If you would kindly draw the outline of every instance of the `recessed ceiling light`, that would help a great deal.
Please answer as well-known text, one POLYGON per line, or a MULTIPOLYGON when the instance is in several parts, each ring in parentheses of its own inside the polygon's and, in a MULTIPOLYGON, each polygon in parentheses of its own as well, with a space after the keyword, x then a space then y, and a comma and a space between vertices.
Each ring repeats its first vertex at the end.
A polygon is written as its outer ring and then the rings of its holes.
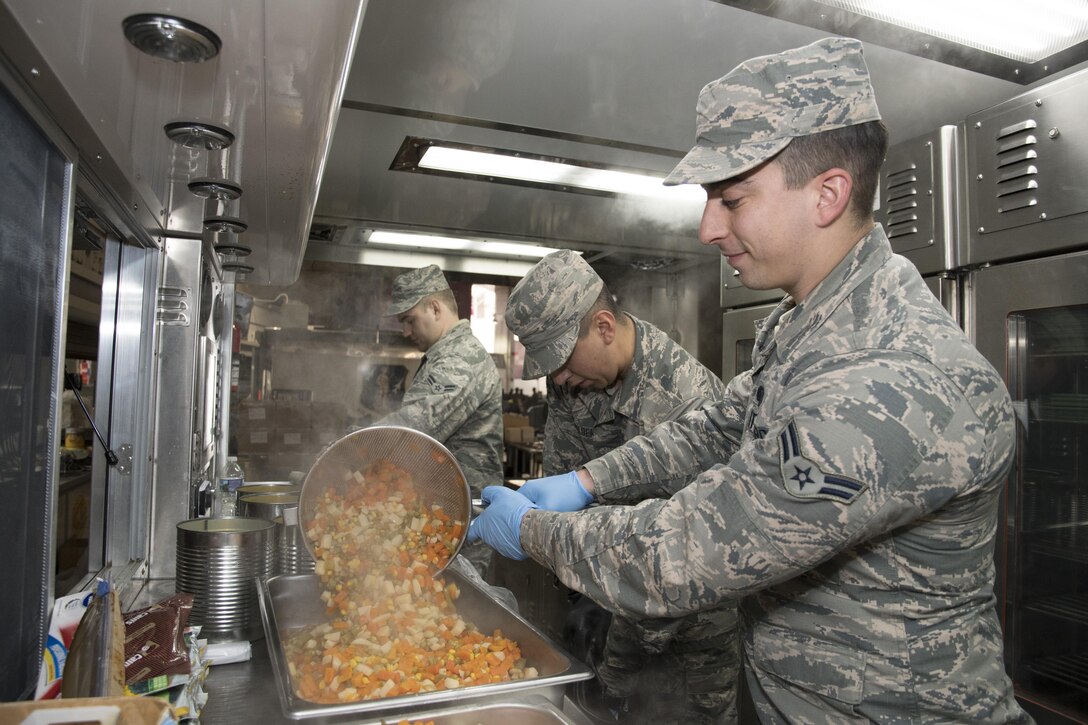
POLYGON ((514 151, 412 137, 407 137, 400 147, 392 169, 441 174, 492 182, 510 183, 562 191, 608 196, 631 195, 687 203, 705 203, 705 193, 700 187, 689 185, 666 187, 661 183, 666 175, 630 169, 607 168, 599 164, 514 151))
POLYGON ((934 36, 1017 61, 1034 63, 1088 39, 1088 5, 1082 0, 1034 0, 1029 10, 1022 0, 986 0, 982 2, 951 2, 939 0, 814 0, 819 3, 934 36))
POLYGON ((560 250, 551 248, 529 244, 488 240, 479 240, 433 235, 393 232, 376 230, 370 232, 366 239, 366 245, 404 247, 411 247, 426 251, 437 250, 453 251, 463 254, 475 254, 511 258, 540 258, 560 250))
POLYGON ((163 14, 137 14, 125 18, 122 23, 125 36, 129 42, 141 51, 157 58, 183 63, 208 61, 218 54, 222 45, 220 38, 208 28, 187 19, 163 14))
POLYGON ((716 0, 722 4, 864 41, 913 55, 1021 84, 1030 84, 1088 60, 1088 4, 1083 0, 956 0, 779 0, 772 2, 754 2, 750 0, 716 0))

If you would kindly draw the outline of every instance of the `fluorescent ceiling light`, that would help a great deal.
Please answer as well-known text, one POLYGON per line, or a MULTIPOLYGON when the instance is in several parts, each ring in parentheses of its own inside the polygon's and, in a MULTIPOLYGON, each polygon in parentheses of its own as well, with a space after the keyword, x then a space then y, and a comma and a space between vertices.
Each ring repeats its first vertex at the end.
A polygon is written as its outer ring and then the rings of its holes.
POLYGON ((573 187, 620 194, 628 194, 670 200, 703 203, 706 199, 704 190, 698 185, 662 186, 663 177, 605 169, 600 169, 554 161, 436 145, 430 145, 418 163, 419 167, 435 170, 573 187))
POLYGON ((534 265, 536 260, 521 260, 476 256, 467 256, 451 253, 444 253, 440 250, 425 252, 413 249, 382 248, 328 244, 312 244, 307 246, 305 258, 312 261, 323 261, 341 264, 356 264, 413 269, 432 264, 439 266, 443 271, 515 277, 523 277, 534 265))
POLYGON ((1033 63, 1062 51, 1088 39, 1088 3, 1079 0, 994 0, 814 0, 821 4, 850 12, 1025 63, 1033 63))
POLYGON ((366 241, 367 245, 374 245, 417 248, 423 250, 443 250, 459 252, 463 254, 476 254, 510 258, 540 258, 560 250, 529 244, 484 240, 475 240, 443 236, 393 232, 377 230, 370 233, 366 241))

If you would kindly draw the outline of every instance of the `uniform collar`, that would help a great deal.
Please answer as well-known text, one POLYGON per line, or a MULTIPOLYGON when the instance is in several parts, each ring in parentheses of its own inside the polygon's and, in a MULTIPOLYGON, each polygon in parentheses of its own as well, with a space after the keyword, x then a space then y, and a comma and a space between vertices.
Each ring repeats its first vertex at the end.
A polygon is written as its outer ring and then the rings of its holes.
POLYGON ((463 319, 458 321, 452 326, 426 351, 426 355, 433 358, 437 355, 446 347, 455 344, 456 340, 467 335, 471 335, 471 329, 468 321, 463 319))
POLYGON ((881 225, 877 223, 872 230, 863 237, 828 275, 817 285, 803 302, 797 304, 788 295, 762 324, 755 346, 758 353, 753 367, 760 367, 772 348, 771 341, 782 350, 781 356, 786 357, 811 331, 818 329, 859 284, 873 275, 877 269, 885 264, 892 255, 890 243, 881 225), (795 310, 776 334, 774 329, 784 314, 791 310, 795 310))
POLYGON ((646 356, 644 352, 644 342, 646 338, 643 327, 645 323, 632 315, 625 313, 634 326, 634 346, 633 357, 625 377, 606 391, 610 399, 612 409, 626 415, 631 415, 635 406, 638 392, 642 384, 642 370, 646 356))

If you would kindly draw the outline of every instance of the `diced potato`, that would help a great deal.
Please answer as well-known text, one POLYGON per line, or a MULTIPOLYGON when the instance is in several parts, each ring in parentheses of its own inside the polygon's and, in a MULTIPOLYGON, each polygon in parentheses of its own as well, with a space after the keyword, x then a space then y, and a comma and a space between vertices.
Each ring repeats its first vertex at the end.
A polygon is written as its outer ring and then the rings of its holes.
POLYGON ((496 632, 489 637, 465 621, 456 611, 459 589, 431 576, 451 556, 464 525, 452 523, 439 506, 425 506, 418 498, 406 473, 385 461, 346 475, 363 485, 327 491, 314 508, 312 522, 306 532, 313 545, 317 573, 322 582, 322 599, 332 617, 327 623, 284 637, 284 649, 297 696, 317 703, 336 703, 471 686, 525 676, 519 646, 496 632))

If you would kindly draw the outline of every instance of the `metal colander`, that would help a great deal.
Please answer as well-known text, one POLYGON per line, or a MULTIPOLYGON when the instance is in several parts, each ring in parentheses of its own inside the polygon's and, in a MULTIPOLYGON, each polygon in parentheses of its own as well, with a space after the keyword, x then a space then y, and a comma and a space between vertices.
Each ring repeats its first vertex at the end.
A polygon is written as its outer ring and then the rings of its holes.
MULTIPOLYGON (((349 475, 356 471, 362 471, 371 463, 382 461, 390 462, 408 473, 421 500, 427 505, 439 505, 449 516, 465 524, 450 561, 454 558, 464 542, 471 516, 471 493, 465 477, 456 459, 441 443, 425 434, 409 428, 394 426, 376 426, 355 431, 334 442, 320 454, 304 480, 299 501, 299 520, 304 533, 308 531, 324 492, 330 488, 344 495, 353 487, 366 484, 357 482, 349 475)), ((308 551, 313 557, 313 544, 305 534, 303 538, 308 551)))

